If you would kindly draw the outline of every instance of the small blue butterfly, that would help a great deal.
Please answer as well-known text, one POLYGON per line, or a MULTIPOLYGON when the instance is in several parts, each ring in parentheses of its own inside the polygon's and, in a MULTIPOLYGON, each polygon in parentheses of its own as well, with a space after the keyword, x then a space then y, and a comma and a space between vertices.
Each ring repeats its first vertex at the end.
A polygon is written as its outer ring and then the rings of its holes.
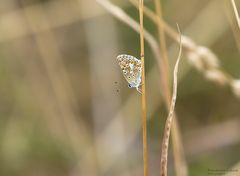
POLYGON ((128 87, 131 88, 135 87, 137 91, 141 93, 141 89, 139 87, 141 84, 141 75, 142 69, 141 60, 140 60, 133 56, 125 54, 124 54, 117 56, 117 60, 119 65, 122 70, 123 74, 125 78, 129 84, 128 87))

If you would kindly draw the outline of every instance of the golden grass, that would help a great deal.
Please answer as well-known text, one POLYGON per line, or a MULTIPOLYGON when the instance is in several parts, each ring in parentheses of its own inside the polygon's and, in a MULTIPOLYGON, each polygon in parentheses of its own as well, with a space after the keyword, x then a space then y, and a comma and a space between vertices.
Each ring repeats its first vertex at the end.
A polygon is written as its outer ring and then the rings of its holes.
MULTIPOLYGON (((240 84, 238 79, 235 79, 230 75, 220 68, 219 58, 208 48, 207 47, 198 45, 190 38, 188 36, 182 35, 182 46, 186 51, 187 56, 190 64, 195 68, 202 73, 207 80, 215 83, 221 86, 226 86, 230 87, 235 96, 239 98, 240 96, 240 84)), ((148 17, 155 23, 159 25, 164 25, 166 34, 170 37, 177 42, 179 42, 176 31, 162 19, 157 16, 153 11, 146 7, 144 7, 144 14, 148 17)), ((137 7, 137 0, 128 0, 136 7, 137 7)), ((163 69, 165 69, 164 66, 163 69)))
MULTIPOLYGON (((145 15, 158 25, 159 35, 160 36, 160 29, 163 34, 165 32, 173 39, 180 44, 180 48, 179 55, 181 54, 182 47, 184 47, 186 51, 189 58, 190 63, 198 70, 204 74, 205 78, 218 84, 223 85, 230 85, 235 95, 240 96, 240 88, 237 80, 235 80, 232 78, 221 69, 217 56, 209 49, 206 47, 197 45, 193 40, 186 36, 181 36, 180 42, 178 37, 178 33, 159 16, 159 9, 156 9, 158 14, 156 14, 146 7, 141 6, 145 15)), ((172 129, 173 151, 175 160, 176 175, 187 175, 187 166, 185 162, 184 153, 182 149, 182 143, 180 133, 178 129, 178 124, 174 116, 176 116, 174 113, 175 100, 174 96, 176 96, 173 91, 172 102, 171 97, 170 88, 167 83, 170 83, 168 78, 166 76, 166 69, 165 65, 161 59, 158 59, 162 57, 159 48, 165 52, 164 45, 163 47, 159 47, 152 35, 145 30, 146 37, 145 38, 150 45, 154 52, 157 63, 160 68, 161 74, 161 82, 165 84, 164 87, 164 99, 167 106, 169 110, 169 115, 167 119, 166 126, 168 125, 173 126, 172 129)), ((130 17, 122 10, 116 6, 112 4, 109 0, 96 0, 99 2, 112 14, 116 17, 139 33, 143 32, 143 26, 136 24, 136 21, 130 17)), ((140 14, 140 1, 134 0, 129 0, 139 9, 140 14)), ((168 132, 164 132, 165 134, 169 133, 169 135, 163 135, 168 136, 167 140, 165 136, 163 144, 169 143, 170 127, 168 132)), ((176 80, 175 71, 177 68, 178 60, 174 69, 174 80, 176 80)), ((167 159, 165 159, 166 163, 163 167, 166 171, 167 165, 167 159)), ((168 145, 164 152, 167 157, 168 145)), ((141 51, 141 59, 144 58, 144 53, 143 55, 141 51)), ((163 43, 163 39, 160 37, 159 41, 163 43)), ((176 85, 174 82, 174 90, 176 85)), ((141 18, 140 21, 141 24, 141 18)))
MULTIPOLYGON (((160 77, 162 84, 162 90, 164 98, 165 103, 168 110, 170 110, 171 96, 170 88, 169 71, 169 65, 167 55, 167 51, 165 39, 165 35, 164 34, 166 28, 166 32, 178 42, 178 34, 171 27, 167 25, 162 18, 161 11, 161 5, 160 1, 156 0, 155 3, 157 14, 157 15, 151 11, 146 7, 144 7, 144 11, 146 15, 152 19, 156 24, 158 28, 159 38, 160 45, 159 43, 160 55, 161 57, 156 58, 158 63, 160 63, 158 65, 160 72, 160 77)), ((175 118, 173 122, 172 135, 174 159, 175 163, 175 168, 177 176, 186 176, 188 171, 187 166, 185 159, 181 137, 181 132, 180 132, 176 114, 174 113, 175 118)), ((137 7, 137 1, 135 0, 130 0, 131 3, 136 7, 137 7)), ((187 46, 189 45, 188 43, 187 46)))
MULTIPOLYGON (((62 59, 61 57, 59 58, 59 54, 60 54, 58 49, 56 49, 57 44, 54 42, 55 38, 51 30, 49 29, 52 29, 51 25, 45 29, 44 27, 44 35, 38 33, 41 33, 38 28, 35 27, 36 21, 38 21, 31 18, 35 16, 27 12, 26 14, 27 20, 26 20, 29 26, 31 34, 32 32, 33 34, 33 38, 36 44, 36 48, 38 48, 41 56, 44 57, 40 59, 42 59, 49 58, 49 56, 51 56, 50 58, 55 58, 62 59), (49 39, 50 41, 50 42, 48 41, 49 39), (46 42, 47 44, 47 45, 45 44, 46 42), (51 46, 53 47, 48 47, 51 46)), ((143 59, 143 74, 142 79, 144 76, 144 84, 143 84, 145 87, 145 81, 144 60, 145 59, 144 54, 144 41, 143 43, 144 37, 152 44, 154 43, 154 47, 156 43, 153 42, 155 42, 152 38, 144 36, 145 33, 143 28, 143 14, 144 13, 140 12, 143 7, 144 9, 143 0, 140 2, 142 3, 141 5, 139 0, 139 13, 140 17, 142 17, 140 20, 141 25, 137 26, 138 25, 134 25, 138 27, 141 29, 139 29, 141 41, 140 40, 141 46, 141 59, 143 59)), ((147 122, 145 116, 146 118, 146 98, 145 93, 143 98, 143 95, 142 98, 143 100, 145 96, 145 101, 142 101, 142 107, 145 107, 145 108, 142 108, 143 112, 143 143, 144 145, 146 141, 147 143, 147 122)), ((61 103, 63 105, 67 105, 66 107, 64 106, 65 109, 61 109, 62 113, 64 111, 68 112, 70 110, 70 111, 72 110, 67 107, 71 107, 71 100, 64 100, 59 92, 56 92, 56 95, 59 102, 59 106, 61 107, 61 103)), ((206 54, 208 51, 206 49, 199 52, 200 48, 194 45, 192 45, 194 49, 191 54, 192 57, 201 57, 198 55, 203 55, 207 57, 207 54, 206 54), (205 51, 205 55, 204 54, 205 51)), ((174 93, 172 98, 172 102, 170 110, 168 119, 171 117, 174 121, 174 107, 177 93, 174 93), (174 99, 175 96, 175 101, 174 99)), ((162 35, 162 33, 164 37, 164 30, 161 28, 165 27, 164 25, 160 24, 162 19, 161 18, 159 13, 159 9, 157 10, 156 8, 158 16, 157 20, 159 31, 162 30, 160 35, 160 31, 158 36, 162 35)), ((51 77, 51 75, 53 75, 52 78, 53 85, 58 86, 58 81, 54 80, 55 79, 59 79, 59 77, 62 79, 61 77, 63 77, 62 74, 64 75, 64 73, 62 73, 58 75, 54 75, 53 73, 49 73, 49 77, 51 77)), ((221 75, 221 71, 220 73, 217 66, 214 71, 214 67, 212 70, 202 70, 200 71, 204 71, 209 74, 205 74, 207 75, 213 75, 213 73, 220 75, 221 75)), ((70 133, 71 136, 69 137, 75 137, 70 139, 76 139, 76 141, 82 141, 78 139, 79 135, 75 136, 75 130, 73 129, 71 129, 72 133, 70 133)), ((168 141, 167 139, 163 139, 167 141, 169 144, 170 128, 171 124, 168 120, 169 124, 166 134, 169 133, 168 137, 168 141)), ((176 67, 178 66, 179 60, 177 60, 174 71, 174 78, 176 77, 174 80, 174 82, 176 82, 177 78, 176 72, 175 74, 176 67)), ((144 161, 144 176, 146 170, 146 174, 148 173, 148 165, 147 163, 146 165, 144 161), (145 169, 145 165, 147 168, 147 169, 145 169)), ((44 61, 47 67, 48 66, 49 68, 49 65, 48 64, 52 65, 51 61, 44 61)), ((174 88, 174 92, 177 92, 177 83, 176 83, 173 84, 174 88)), ((82 143, 80 143, 76 142, 76 150, 80 152, 79 147, 78 145, 82 143)), ((63 89, 63 92, 67 92, 68 93, 70 92, 67 87, 63 89)), ((161 49, 162 47, 160 46, 160 49, 167 54, 166 49, 166 45, 165 48, 161 49)), ((159 40, 160 41, 160 45, 163 40, 165 45, 165 42, 161 36, 159 40)), ((180 53, 182 45, 185 46, 191 46, 182 44, 183 40, 182 40, 180 48, 180 53)), ((223 82, 221 81, 224 80, 224 74, 220 80, 219 78, 219 82, 223 82)), ((200 65, 200 67, 198 66, 197 68, 203 69, 201 68, 201 64, 200 62, 195 62, 200 65)), ((60 62, 60 70, 65 69, 61 67, 65 65, 62 65, 60 62)), ((235 82, 236 87, 239 87, 239 82, 235 82)), ((171 33, 175 35, 176 41, 178 41, 178 34, 177 36, 173 33, 171 33)), ((147 150, 148 149, 144 150, 144 160, 145 158, 145 151, 147 155, 147 150)), ((216 80, 217 77, 210 77, 212 76, 209 77, 216 80)), ((169 98, 169 105, 171 100, 171 95, 169 98)), ((61 91, 61 89, 54 87, 52 88, 54 88, 61 91)), ((167 148, 165 152, 167 155, 168 151, 167 148)), ((166 156, 166 166, 167 164, 167 160, 168 158, 166 156)), ((66 95, 70 98, 72 97, 70 95, 66 95)), ((170 88, 169 86, 169 89, 165 89, 168 90, 170 93, 170 88)), ((45 19, 44 12, 44 10, 42 15, 44 16, 45 19)), ((236 15, 237 21, 238 19, 238 15, 236 15)), ((177 171, 176 175, 180 174, 177 171)), ((154 17, 156 17, 156 15, 154 12, 154 17)), ((168 64, 165 64, 165 66, 168 66, 168 64)), ((81 127, 77 127, 80 129, 81 131, 81 127)), ((77 135, 80 132, 76 132, 77 135)), ((91 150, 91 154, 93 152, 95 152, 91 150)), ((231 1, 235 3, 234 0, 231 1)), ((195 44, 193 43, 189 42, 191 43, 189 44, 195 44)), ((170 95, 172 93, 168 94, 166 95, 170 95)), ((168 124, 168 123, 166 123, 166 127, 168 124)), ((174 157, 176 156, 174 152, 174 157)), ((73 124, 74 125, 73 127, 77 126, 73 124)), ((82 160, 85 161, 86 161, 86 159, 82 160)), ((172 128, 172 130, 174 129, 176 128, 172 128)), ((83 150, 81 147, 81 151, 83 150)), ((64 76, 63 81, 65 78, 64 76)), ((69 85, 67 84, 68 85, 63 85, 65 86, 69 85)), ((144 92, 146 91, 146 87, 145 90, 144 92)), ((41 90, 40 89, 41 92, 40 93, 43 91, 41 90)), ((203 47, 201 48, 202 50, 203 48, 203 47)), ((170 132, 173 133, 173 131, 170 132)), ((237 13, 237 8, 236 11, 237 13)), ((133 24, 135 23, 130 23, 133 24)), ((172 123, 174 122, 173 120, 172 123)), ((75 123, 78 124, 80 123, 75 123)), ((177 140, 172 140, 175 141, 177 140)), ((167 165, 166 168, 167 170, 167 165)), ((166 174, 167 176, 167 171, 166 174)))
POLYGON ((164 134, 162 143, 161 156, 161 164, 160 168, 161 170, 160 175, 163 176, 167 176, 167 170, 168 154, 169 140, 172 123, 174 115, 174 111, 176 102, 177 94, 177 80, 178 66, 180 61, 182 50, 181 37, 181 33, 179 27, 178 28, 180 35, 180 47, 178 56, 174 69, 173 86, 173 93, 170 108, 169 112, 165 125, 164 134))
MULTIPOLYGON (((156 23, 157 25, 158 30, 159 44, 161 57, 163 61, 162 64, 164 65, 165 69, 165 77, 169 80, 169 64, 167 50, 165 37, 165 33, 164 24, 160 23, 156 23)), ((161 1, 159 0, 154 0, 155 6, 155 10, 158 17, 158 21, 162 20, 162 12, 161 1)), ((167 81, 166 82, 166 86, 167 90, 164 91, 167 91, 168 89, 169 85, 169 81, 167 81)))
MULTIPOLYGON (((170 110, 171 93, 170 91, 169 64, 167 50, 165 35, 165 29, 166 23, 162 23, 164 22, 162 13, 161 0, 156 0, 154 1, 155 5, 155 8, 156 14, 151 15, 157 17, 155 23, 156 24, 158 29, 159 45, 162 62, 161 62, 162 67, 159 69, 163 70, 163 77, 162 81, 163 87, 163 91, 165 95, 165 103, 167 107, 168 110, 170 110)), ((182 145, 181 140, 180 132, 178 127, 178 123, 175 119, 175 121, 173 125, 173 134, 172 138, 173 144, 173 149, 175 164, 176 175, 179 176, 186 176, 187 174, 187 165, 185 159, 182 145)), ((168 26, 167 25, 167 30, 172 34, 173 34, 175 38, 177 38, 177 34, 168 26)), ((173 115, 176 116, 175 112, 173 115)))
POLYGON ((148 155, 147 136, 147 122, 146 103, 146 93, 145 78, 145 74, 144 55, 144 37, 143 18, 143 10, 144 4, 143 0, 139 0, 139 11, 140 29, 140 52, 142 67, 142 88, 142 124, 143 134, 142 132, 143 138, 143 158, 144 172, 144 176, 148 176, 148 155))

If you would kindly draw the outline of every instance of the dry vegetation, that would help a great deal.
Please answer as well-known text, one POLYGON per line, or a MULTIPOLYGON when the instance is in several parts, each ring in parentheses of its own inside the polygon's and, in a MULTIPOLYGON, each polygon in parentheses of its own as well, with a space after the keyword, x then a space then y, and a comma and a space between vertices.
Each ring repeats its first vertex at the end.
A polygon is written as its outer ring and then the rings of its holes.
POLYGON ((49 175, 66 176, 136 176, 141 175, 182 176, 222 175, 227 176, 240 174, 240 137, 239 133, 240 123, 240 77, 240 20, 239 15, 240 1, 234 0, 221 1, 217 0, 208 1, 188 0, 184 1, 136 0, 88 0, 9 0, 0 2, 0 77, 1 112, 0 145, 0 175, 7 176, 49 175), (129 89, 117 65, 116 56, 124 53, 134 55, 142 60, 142 95, 133 89, 129 89), (177 30, 176 23, 181 27, 181 33, 177 30), (176 49, 180 46, 180 52, 176 49), (178 63, 180 68, 178 73, 178 63))

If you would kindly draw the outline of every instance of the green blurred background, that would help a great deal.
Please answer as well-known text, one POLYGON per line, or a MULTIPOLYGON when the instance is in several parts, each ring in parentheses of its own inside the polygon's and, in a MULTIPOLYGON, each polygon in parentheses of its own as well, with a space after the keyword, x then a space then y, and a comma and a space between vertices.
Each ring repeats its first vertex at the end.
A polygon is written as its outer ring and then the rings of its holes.
MULTIPOLYGON (((139 57, 139 34, 113 16, 97 2, 92 0, 0 0, 0 7, 0 176, 132 176, 143 175, 141 124, 141 98, 138 92, 133 89, 129 89, 126 82, 116 61, 116 56, 120 54, 129 54, 139 57)), ((211 175, 210 170, 231 168, 240 161, 240 93, 232 89, 230 84, 222 84, 212 81, 204 76, 204 71, 199 71, 189 61, 184 48, 179 71, 179 83, 176 109, 182 140, 189 175, 198 176, 211 175)), ((210 0, 187 0, 183 1, 171 0, 161 0, 164 20, 176 30, 176 22, 180 27, 183 35, 190 37, 197 44, 207 47, 215 53, 219 61, 221 70, 227 75, 229 79, 239 81, 240 69, 240 31, 237 27, 230 1, 210 0)), ((145 60, 146 64, 148 127, 149 159, 150 175, 160 175, 160 152, 164 123, 167 115, 167 111, 163 101, 159 71, 151 49, 146 42, 145 60)), ((112 0, 111 2, 122 9, 138 22, 138 10, 128 1, 112 0)), ((171 71, 177 55, 179 44, 166 35, 168 52, 171 71)), ((145 16, 144 26, 158 41, 157 26, 145 16)), ((175 175, 173 153, 170 144, 169 167, 169 175, 175 175)), ((145 5, 154 11, 154 1, 146 0, 145 5)), ((233 174, 240 175, 240 165, 233 174)), ((236 0, 237 7, 240 7, 240 1, 236 0)))

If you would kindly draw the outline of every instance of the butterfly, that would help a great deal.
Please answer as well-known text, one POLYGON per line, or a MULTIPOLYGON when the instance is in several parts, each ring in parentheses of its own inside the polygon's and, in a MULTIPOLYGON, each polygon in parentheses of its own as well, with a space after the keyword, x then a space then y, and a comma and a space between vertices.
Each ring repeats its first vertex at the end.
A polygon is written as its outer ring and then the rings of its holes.
POLYGON ((117 56, 117 60, 120 67, 122 69, 123 75, 129 84, 128 87, 131 88, 136 88, 136 90, 140 93, 141 93, 141 89, 139 87, 141 84, 141 77, 142 69, 141 60, 140 60, 133 56, 125 54, 122 54, 117 56))

